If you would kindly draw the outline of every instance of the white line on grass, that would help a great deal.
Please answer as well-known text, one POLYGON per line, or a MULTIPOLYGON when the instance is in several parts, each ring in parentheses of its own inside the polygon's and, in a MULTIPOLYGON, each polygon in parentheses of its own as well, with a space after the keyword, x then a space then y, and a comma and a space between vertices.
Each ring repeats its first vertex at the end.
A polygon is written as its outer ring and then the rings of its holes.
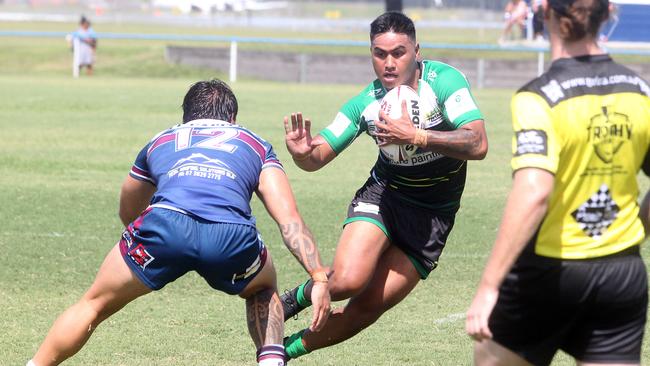
POLYGON ((466 314, 467 313, 451 313, 453 314, 449 314, 443 318, 437 319, 433 322, 436 323, 434 324, 441 325, 454 322, 465 318, 466 314))

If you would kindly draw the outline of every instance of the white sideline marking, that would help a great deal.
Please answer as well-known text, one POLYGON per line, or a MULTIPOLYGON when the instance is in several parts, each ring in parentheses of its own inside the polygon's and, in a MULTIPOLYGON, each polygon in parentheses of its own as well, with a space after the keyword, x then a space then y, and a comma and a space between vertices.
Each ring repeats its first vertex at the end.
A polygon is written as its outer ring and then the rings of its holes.
POLYGON ((433 322, 436 324, 440 325, 449 323, 457 321, 465 318, 466 314, 467 313, 451 313, 453 314, 449 314, 443 318, 437 319, 433 322))

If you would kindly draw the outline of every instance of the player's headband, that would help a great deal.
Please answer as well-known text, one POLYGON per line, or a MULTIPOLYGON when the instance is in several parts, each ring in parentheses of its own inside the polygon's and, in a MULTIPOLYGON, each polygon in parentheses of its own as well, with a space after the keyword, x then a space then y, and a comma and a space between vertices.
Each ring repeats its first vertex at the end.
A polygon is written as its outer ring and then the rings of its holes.
MULTIPOLYGON (((568 10, 573 4, 577 0, 548 0, 548 5, 558 13, 561 15, 568 16, 568 10)), ((597 0, 602 6, 607 7, 609 6, 609 0, 597 0)))

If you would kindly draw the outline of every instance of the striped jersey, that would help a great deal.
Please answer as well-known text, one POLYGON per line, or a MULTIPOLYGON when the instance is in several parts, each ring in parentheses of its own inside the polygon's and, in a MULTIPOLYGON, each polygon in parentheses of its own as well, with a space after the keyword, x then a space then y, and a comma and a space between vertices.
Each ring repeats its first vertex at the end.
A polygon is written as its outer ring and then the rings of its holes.
MULTIPOLYGON (((453 214, 458 210, 466 176, 466 162, 406 144, 405 148, 410 148, 416 150, 405 154, 399 154, 405 158, 392 160, 379 150, 378 158, 371 172, 371 176, 384 184, 399 197, 416 205, 433 209, 442 214, 453 214)), ((448 131, 456 129, 470 122, 484 119, 470 91, 467 79, 460 71, 442 62, 425 60, 420 63, 421 77, 418 83, 418 92, 420 99, 420 116, 423 128, 433 130, 448 131)), ((378 79, 371 83, 359 94, 351 99, 340 109, 333 122, 320 133, 337 155, 340 153, 364 132, 377 142, 374 134, 381 100, 387 92, 378 79)))
POLYGON ((243 127, 219 120, 200 119, 175 126, 156 135, 139 153, 130 172, 131 177, 154 184, 157 189, 151 201, 152 205, 176 210, 194 215, 209 221, 235 223, 254 225, 255 221, 250 205, 252 194, 258 187, 261 170, 268 167, 282 168, 271 145, 257 135, 243 127))

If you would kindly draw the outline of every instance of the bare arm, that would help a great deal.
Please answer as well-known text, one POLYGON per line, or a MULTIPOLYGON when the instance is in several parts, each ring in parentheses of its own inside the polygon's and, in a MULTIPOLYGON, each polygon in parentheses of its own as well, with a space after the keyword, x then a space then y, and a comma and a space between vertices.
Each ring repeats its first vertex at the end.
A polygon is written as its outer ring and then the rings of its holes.
POLYGON ((410 120, 405 101, 402 104, 402 114, 400 118, 391 118, 384 112, 380 110, 380 119, 386 123, 381 125, 381 130, 376 133, 377 136, 384 140, 384 144, 414 144, 423 149, 443 154, 447 156, 462 160, 481 160, 487 155, 488 145, 487 137, 483 120, 476 120, 468 123, 455 130, 449 131, 420 130, 415 128, 410 120))
POLYGON ((120 194, 119 216, 123 224, 126 226, 137 218, 148 205, 152 197, 156 190, 156 188, 153 184, 135 179, 128 175, 122 186, 120 194))
POLYGON ((264 204, 268 212, 278 225, 285 245, 312 278, 314 282, 314 288, 311 299, 314 306, 314 315, 312 319, 312 328, 317 331, 323 326, 329 315, 330 305, 330 298, 327 283, 326 270, 322 264, 319 252, 312 234, 299 213, 296 204, 295 199, 284 171, 276 168, 265 168, 261 174, 257 194, 264 204))
POLYGON ((476 120, 465 125, 453 131, 440 131, 426 130, 426 141, 424 145, 419 146, 427 150, 437 152, 453 158, 464 160, 482 160, 486 156, 488 148, 487 138, 483 120, 476 120))
POLYGON ((284 117, 285 137, 285 142, 288 150, 297 166, 306 171, 315 171, 323 167, 335 158, 336 154, 325 140, 319 135, 313 138, 311 135, 311 122, 308 118, 303 121, 303 115, 300 112, 296 113, 292 113, 289 122, 289 117, 284 117))
POLYGON ((548 201, 554 185, 554 176, 546 171, 534 168, 527 168, 515 172, 513 186, 509 195, 494 246, 485 268, 476 294, 467 314, 466 323, 466 330, 469 335, 479 341, 492 336, 488 326, 488 320, 498 296, 498 289, 504 278, 527 243, 534 234, 546 214, 548 201))

